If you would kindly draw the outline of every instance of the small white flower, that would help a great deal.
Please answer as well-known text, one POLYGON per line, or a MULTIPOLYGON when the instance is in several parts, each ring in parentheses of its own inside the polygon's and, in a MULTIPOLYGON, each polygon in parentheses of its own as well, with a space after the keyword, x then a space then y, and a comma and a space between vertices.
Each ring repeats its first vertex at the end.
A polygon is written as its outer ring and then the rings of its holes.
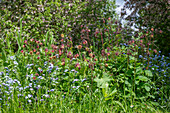
POLYGON ((29 100, 27 101, 30 103, 33 101, 29 100))
POLYGON ((15 57, 14 56, 10 56, 10 59, 13 60, 14 60, 15 57))
POLYGON ((33 96, 29 94, 28 93, 28 98, 31 98, 33 96))
POLYGON ((14 61, 14 64, 17 65, 18 65, 18 62, 14 61))

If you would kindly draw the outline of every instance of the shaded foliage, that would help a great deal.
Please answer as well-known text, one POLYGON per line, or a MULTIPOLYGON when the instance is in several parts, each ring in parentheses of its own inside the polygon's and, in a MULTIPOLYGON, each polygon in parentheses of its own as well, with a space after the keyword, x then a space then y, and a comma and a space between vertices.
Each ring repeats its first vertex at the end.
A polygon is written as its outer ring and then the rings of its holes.
POLYGON ((125 2, 125 4, 122 10, 121 14, 122 18, 124 18, 127 20, 129 20, 129 25, 133 25, 136 24, 135 28, 136 27, 140 29, 144 29, 147 30, 153 28, 154 33, 156 42, 161 50, 162 50, 164 54, 168 55, 168 53, 170 50, 169 45, 170 47, 170 39, 169 30, 170 32, 169 23, 169 7, 170 1, 168 0, 124 0, 125 2), (128 9, 133 10, 130 15, 129 15, 125 17, 126 13, 126 9, 128 9))
MULTIPOLYGON (((0 36, 4 37, 4 36, 9 33, 14 32, 17 30, 22 32, 22 37, 25 37, 27 40, 31 38, 39 39, 43 39, 49 30, 52 35, 53 35, 55 40, 57 41, 57 40, 61 39, 61 34, 68 35, 66 36, 71 36, 73 39, 73 43, 76 43, 81 41, 80 34, 81 30, 84 29, 92 31, 95 31, 95 26, 101 27, 107 23, 103 23, 103 17, 107 18, 112 14, 111 18, 112 16, 113 18, 113 13, 115 12, 108 7, 115 7, 113 1, 113 4, 111 4, 107 5, 109 1, 103 0, 98 1, 94 0, 79 0, 75 1, 67 0, 37 0, 39 1, 31 0, 16 0, 18 1, 12 0, 3 0, 0 4, 0 36), (21 25, 20 24, 20 20, 22 23, 22 30, 20 29, 21 25)), ((13 34, 14 37, 17 37, 17 34, 13 34)), ((89 33, 89 35, 95 36, 94 35, 94 34, 89 33)))

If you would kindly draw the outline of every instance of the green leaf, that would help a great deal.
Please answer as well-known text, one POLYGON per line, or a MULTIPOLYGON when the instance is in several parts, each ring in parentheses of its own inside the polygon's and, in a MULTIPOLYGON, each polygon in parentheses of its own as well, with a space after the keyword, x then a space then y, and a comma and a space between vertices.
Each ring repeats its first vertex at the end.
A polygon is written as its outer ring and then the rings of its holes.
POLYGON ((112 80, 109 76, 104 76, 104 77, 100 79, 97 77, 93 80, 96 82, 97 82, 97 87, 102 88, 106 88, 109 81, 112 80))
POLYGON ((148 78, 144 76, 138 76, 135 78, 141 81, 148 81, 148 78))
POLYGON ((108 95, 111 96, 117 93, 117 89, 116 88, 108 95))
POLYGON ((145 87, 146 91, 150 91, 150 87, 149 87, 145 85, 145 87))
POLYGON ((145 74, 150 77, 153 77, 152 72, 149 70, 145 70, 145 74))

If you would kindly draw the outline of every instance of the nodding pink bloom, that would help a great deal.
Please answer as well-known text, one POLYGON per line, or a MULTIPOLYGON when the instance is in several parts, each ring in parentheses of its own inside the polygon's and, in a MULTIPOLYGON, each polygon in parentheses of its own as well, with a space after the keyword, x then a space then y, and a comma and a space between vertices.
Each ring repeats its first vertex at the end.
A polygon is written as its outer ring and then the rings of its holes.
POLYGON ((90 49, 86 47, 85 50, 88 51, 90 49))
POLYGON ((150 44, 151 43, 147 43, 148 47, 150 44))
POLYGON ((24 48, 27 46, 23 45, 23 49, 24 48))
POLYGON ((31 56, 33 53, 33 51, 30 51, 31 56))
POLYGON ((39 41, 36 41, 37 44, 39 44, 39 41))
POLYGON ((68 56, 72 56, 72 53, 70 52, 68 52, 68 56))
POLYGON ((37 47, 38 48, 39 48, 38 44, 37 47))
POLYGON ((54 50, 51 51, 54 52, 54 50))
POLYGON ((51 46, 53 49, 55 45, 53 44, 51 46))
POLYGON ((120 54, 117 52, 114 54, 117 56, 120 54))
POLYGON ((111 20, 110 16, 108 19, 109 20, 111 20))
POLYGON ((147 53, 148 57, 150 54, 149 50, 147 53))
POLYGON ((131 44, 131 41, 127 42, 130 44, 131 44))
POLYGON ((80 68, 80 64, 78 63, 76 63, 75 67, 76 67, 80 68))
POLYGON ((107 56, 110 56, 110 53, 108 51, 107 56))
POLYGON ((97 61, 97 58, 93 59, 96 61, 97 61))
POLYGON ((109 52, 111 50, 108 46, 107 49, 109 52))
POLYGON ((33 52, 36 52, 36 49, 33 49, 33 52))
POLYGON ((81 29, 83 26, 84 25, 81 25, 81 29))
POLYGON ((140 40, 140 43, 143 43, 143 40, 140 40))
POLYGON ((157 53, 157 50, 156 49, 152 50, 156 53, 157 53))
POLYGON ((73 57, 75 58, 79 57, 79 54, 77 54, 73 57))
POLYGON ((33 80, 36 80, 36 77, 33 77, 33 80))
POLYGON ((87 42, 85 39, 83 42, 84 45, 88 43, 87 42))
POLYGON ((40 53, 41 52, 36 52, 36 55, 39 55, 40 53))
POLYGON ((127 55, 131 55, 131 53, 129 52, 127 52, 127 55))
POLYGON ((53 59, 56 59, 56 56, 53 56, 53 59))
POLYGON ((31 42, 35 41, 33 40, 35 39, 30 39, 31 42))
POLYGON ((81 32, 84 33, 85 31, 83 28, 81 32))
POLYGON ((37 57, 38 61, 40 58, 41 57, 37 57))
POLYGON ((27 40, 24 40, 24 43, 27 44, 27 40))
POLYGON ((21 54, 22 53, 25 51, 21 50, 21 54))
POLYGON ((49 57, 50 60, 54 59, 52 58, 54 57, 49 57))
POLYGON ((108 67, 108 64, 106 62, 105 67, 108 67))
POLYGON ((67 43, 67 47, 70 47, 69 43, 68 45, 67 43))
POLYGON ((48 52, 48 49, 45 49, 45 52, 48 52))
POLYGON ((62 44, 61 47, 61 49, 64 49, 64 44, 62 44))
POLYGON ((88 55, 92 58, 93 57, 93 53, 91 53, 88 55))
POLYGON ((63 39, 59 40, 62 42, 65 40, 63 39))
POLYGON ((34 75, 39 76, 39 74, 37 73, 34 75))
POLYGON ((82 45, 78 45, 78 49, 81 49, 82 47, 82 45))
POLYGON ((62 62, 61 65, 64 66, 65 64, 65 62, 62 62))
POLYGON ((105 50, 102 50, 101 53, 103 57, 105 54, 105 50))
POLYGON ((132 40, 132 44, 133 43, 136 41, 132 40))
POLYGON ((40 45, 43 45, 43 43, 40 43, 40 45))
POLYGON ((62 58, 62 62, 65 62, 65 58, 62 58))
POLYGON ((146 70, 148 70, 148 67, 146 67, 146 70))
POLYGON ((153 27, 152 29, 151 27, 151 31, 154 31, 153 27))
POLYGON ((162 33, 164 31, 160 30, 159 33, 162 33))
POLYGON ((63 54, 62 53, 62 52, 59 48, 59 55, 63 54))

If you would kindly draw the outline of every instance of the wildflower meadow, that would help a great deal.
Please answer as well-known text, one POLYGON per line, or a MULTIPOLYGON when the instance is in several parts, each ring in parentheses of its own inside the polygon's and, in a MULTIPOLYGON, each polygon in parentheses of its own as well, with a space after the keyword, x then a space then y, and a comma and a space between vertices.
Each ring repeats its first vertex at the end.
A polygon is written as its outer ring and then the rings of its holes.
MULTIPOLYGON (((132 33, 129 38, 124 28, 120 26, 119 21, 115 13, 115 17, 104 15, 95 23, 91 17, 92 22, 89 24, 83 20, 77 21, 80 23, 75 23, 78 29, 74 28, 74 23, 70 23, 76 19, 71 16, 79 17, 85 13, 78 15, 75 11, 79 10, 83 11, 86 9, 81 9, 88 1, 73 2, 71 7, 69 2, 64 2, 65 6, 63 6, 62 1, 39 0, 35 3, 27 3, 27 0, 23 0, 25 3, 16 2, 16 8, 19 7, 15 16, 9 6, 13 3, 6 4, 1 12, 0 19, 1 17, 0 48, 0 113, 23 113, 27 112, 44 113, 114 113, 121 113, 125 112, 130 113, 144 112, 159 113, 166 113, 170 112, 170 57, 163 55, 161 51, 155 43, 154 28, 145 30, 138 31, 137 35, 132 33), (67 13, 61 12, 68 10, 68 14, 73 14, 67 19, 67 13), (59 10, 55 11, 54 12, 54 7, 59 10), (56 24, 50 23, 52 21, 56 24), (12 19, 17 17, 17 19, 12 19)), ((158 33, 161 34, 162 30, 158 33)))

